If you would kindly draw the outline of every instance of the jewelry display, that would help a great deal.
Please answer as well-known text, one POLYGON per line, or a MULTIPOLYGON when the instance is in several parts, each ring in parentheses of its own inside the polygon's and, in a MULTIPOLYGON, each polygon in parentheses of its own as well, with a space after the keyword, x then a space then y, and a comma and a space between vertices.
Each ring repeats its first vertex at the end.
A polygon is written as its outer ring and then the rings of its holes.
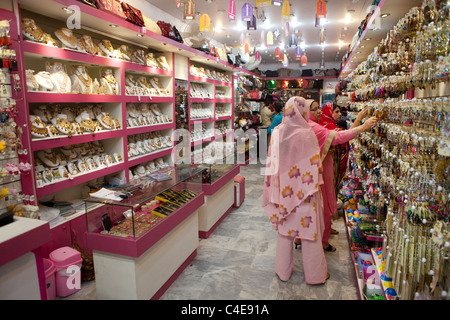
POLYGON ((91 94, 93 85, 92 79, 89 75, 85 66, 79 65, 72 67, 71 86, 71 92, 75 94, 79 93, 80 94, 91 94))
POLYGON ((42 43, 55 47, 57 47, 56 41, 53 38, 49 33, 44 33, 42 39, 42 43))
POLYGON ((63 46, 63 47, 76 50, 78 49, 78 40, 77 38, 70 29, 64 27, 55 31, 55 35, 61 42, 63 46))
POLYGON ((39 71, 35 76, 35 78, 37 82, 39 85, 39 91, 52 91, 54 86, 51 79, 50 73, 49 73, 45 71, 39 71))
POLYGON ((132 59, 132 55, 130 50, 128 46, 126 45, 121 45, 117 50, 119 54, 119 58, 126 61, 130 61, 130 63, 132 59))
POLYGON ((144 50, 140 49, 138 49, 134 51, 131 58, 132 62, 143 65, 145 65, 145 54, 144 50))
POLYGON ((193 98, 204 98, 213 99, 213 93, 208 91, 206 87, 207 86, 202 85, 198 83, 191 83, 190 93, 190 97, 193 98))
POLYGON ((203 119, 212 118, 214 113, 213 110, 207 107, 203 107, 203 105, 198 103, 199 104, 192 104, 190 110, 190 119, 203 119))
POLYGON ((41 42, 43 37, 44 32, 42 30, 39 26, 37 26, 34 20, 29 18, 23 18, 22 21, 22 32, 25 37, 33 41, 37 42, 41 42))
POLYGON ((117 55, 117 54, 110 41, 108 40, 101 40, 98 45, 98 46, 102 51, 105 56, 111 58, 118 58, 117 55))
POLYGON ((86 35, 82 35, 78 40, 77 46, 80 51, 86 53, 88 53, 94 55, 102 55, 102 51, 101 50, 92 40, 91 36, 86 35))
POLYGON ((355 118, 359 109, 367 108, 369 116, 374 115, 380 119, 378 125, 350 142, 350 168, 340 193, 350 200, 346 210, 353 252, 358 255, 362 252, 370 252, 377 259, 384 296, 388 299, 410 300, 415 299, 446 299, 449 286, 448 260, 449 256, 449 222, 450 160, 447 117, 450 111, 448 96, 426 95, 422 98, 405 99, 406 91, 433 93, 441 92, 436 88, 448 86, 448 9, 439 2, 424 0, 421 8, 412 8, 397 24, 380 44, 377 52, 373 54, 350 75, 347 89, 352 97, 350 121, 355 118))
POLYGON ((166 70, 170 70, 170 67, 165 57, 164 56, 160 56, 156 58, 157 61, 162 69, 166 70))
POLYGON ((92 171, 116 164, 122 160, 119 154, 111 155, 106 153, 100 141, 96 142, 66 146, 60 148, 44 150, 36 152, 37 157, 35 163, 36 178, 38 187, 42 187, 51 183, 55 183, 67 179, 73 179, 73 177, 83 173, 88 173, 92 171))
POLYGON ((114 94, 112 95, 120 94, 119 85, 113 74, 113 73, 112 69, 104 69, 101 71, 101 75, 100 84, 106 88, 105 93, 106 94, 114 94))
POLYGON ((190 73, 195 76, 201 77, 224 82, 231 82, 231 80, 227 74, 218 71, 206 69, 202 67, 197 67, 191 64, 190 69, 190 73))
POLYGON ((34 70, 26 70, 26 75, 27 91, 31 92, 40 90, 39 89, 39 83, 38 83, 34 74, 34 70))
POLYGON ((50 77, 53 83, 54 87, 52 92, 63 93, 70 93, 72 85, 70 77, 68 76, 62 63, 56 62, 52 65, 50 63, 46 63, 46 71, 50 73, 50 77))
POLYGON ((45 124, 41 119, 37 116, 30 115, 31 131, 32 136, 39 138, 43 138, 47 136, 48 134, 48 129, 45 124))
POLYGON ((162 149, 174 147, 173 146, 172 140, 170 135, 165 135, 160 131, 155 131, 157 132, 152 132, 134 135, 128 136, 128 154, 129 158, 146 155, 162 149))

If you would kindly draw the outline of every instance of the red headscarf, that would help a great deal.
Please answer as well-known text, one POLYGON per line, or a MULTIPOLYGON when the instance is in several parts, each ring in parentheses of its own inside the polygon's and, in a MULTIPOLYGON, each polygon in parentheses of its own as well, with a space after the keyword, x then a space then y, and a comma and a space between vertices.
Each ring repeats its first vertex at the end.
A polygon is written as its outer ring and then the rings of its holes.
POLYGON ((335 119, 333 117, 333 105, 331 102, 327 102, 322 108, 322 113, 320 119, 318 123, 324 127, 331 130, 340 130, 342 129, 337 126, 335 119))

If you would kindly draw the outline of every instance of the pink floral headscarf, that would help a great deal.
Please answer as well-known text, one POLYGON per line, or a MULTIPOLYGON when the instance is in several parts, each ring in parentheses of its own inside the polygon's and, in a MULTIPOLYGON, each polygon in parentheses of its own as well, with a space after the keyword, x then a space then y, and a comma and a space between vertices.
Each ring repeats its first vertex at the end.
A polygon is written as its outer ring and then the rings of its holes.
POLYGON ((289 215, 302 203, 309 200, 310 196, 319 191, 320 186, 323 182, 322 175, 322 165, 319 145, 315 134, 308 122, 310 112, 309 106, 303 97, 293 97, 285 104, 282 123, 274 129, 272 133, 266 167, 266 175, 263 196, 263 205, 276 230, 276 225, 285 223, 289 215))

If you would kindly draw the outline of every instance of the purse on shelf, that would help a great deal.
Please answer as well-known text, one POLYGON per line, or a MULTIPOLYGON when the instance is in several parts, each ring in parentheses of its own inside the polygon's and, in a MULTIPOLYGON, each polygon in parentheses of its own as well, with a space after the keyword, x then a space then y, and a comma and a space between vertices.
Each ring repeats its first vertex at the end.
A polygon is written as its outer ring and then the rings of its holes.
POLYGON ((181 36, 181 35, 175 26, 173 26, 173 31, 175 35, 175 39, 173 39, 180 43, 183 43, 184 42, 181 36))
POLYGON ((153 32, 160 35, 162 34, 160 27, 158 26, 156 22, 144 15, 143 17, 146 29, 149 31, 153 32))
POLYGON ((175 40, 176 37, 172 26, 170 23, 167 23, 163 21, 159 20, 157 23, 157 24, 160 28, 163 36, 164 36, 173 40, 175 40))
POLYGON ((145 24, 142 13, 140 10, 132 6, 125 2, 122 2, 122 8, 124 13, 126 17, 125 20, 138 26, 143 27, 145 26, 145 24))
POLYGON ((120 1, 121 0, 95 0, 96 8, 102 11, 107 12, 123 19, 126 19, 125 13, 123 12, 122 5, 120 1))

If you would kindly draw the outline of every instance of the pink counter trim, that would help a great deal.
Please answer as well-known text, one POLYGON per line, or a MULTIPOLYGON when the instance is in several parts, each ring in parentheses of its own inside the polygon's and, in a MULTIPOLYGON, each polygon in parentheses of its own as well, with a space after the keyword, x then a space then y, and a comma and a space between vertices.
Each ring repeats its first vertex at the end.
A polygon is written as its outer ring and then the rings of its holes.
POLYGON ((137 258, 139 257, 177 226, 204 204, 204 193, 202 192, 185 206, 171 214, 152 229, 137 239, 125 238, 94 233, 87 233, 87 241, 89 249, 137 258))

